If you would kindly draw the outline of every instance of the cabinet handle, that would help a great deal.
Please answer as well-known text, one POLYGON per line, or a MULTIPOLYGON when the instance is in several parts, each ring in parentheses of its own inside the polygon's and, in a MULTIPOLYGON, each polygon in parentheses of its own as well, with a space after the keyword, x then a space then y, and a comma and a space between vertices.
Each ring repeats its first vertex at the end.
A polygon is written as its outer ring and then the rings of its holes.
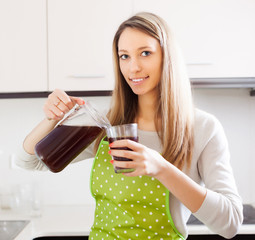
POLYGON ((79 78, 77 79, 82 78, 103 78, 106 76, 104 75, 83 75, 76 74, 68 76, 70 78, 79 78))

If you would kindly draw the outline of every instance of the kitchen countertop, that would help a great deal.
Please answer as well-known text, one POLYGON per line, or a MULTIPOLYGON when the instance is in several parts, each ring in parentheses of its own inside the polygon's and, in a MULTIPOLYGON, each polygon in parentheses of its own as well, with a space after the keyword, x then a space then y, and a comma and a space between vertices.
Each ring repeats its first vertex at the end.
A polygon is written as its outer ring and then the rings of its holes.
MULTIPOLYGON (((30 240, 36 237, 47 236, 88 236, 94 217, 94 205, 52 205, 50 206, 44 206, 42 212, 41 216, 37 217, 31 217, 24 214, 17 214, 16 212, 9 210, 0 211, 0 220, 11 221, 23 220, 29 221, 22 231, 16 236, 15 240, 30 240)), ((200 234, 213 234, 206 226, 199 224, 188 224, 189 235, 200 234)), ((243 224, 238 234, 255 234, 255 224, 243 224)))

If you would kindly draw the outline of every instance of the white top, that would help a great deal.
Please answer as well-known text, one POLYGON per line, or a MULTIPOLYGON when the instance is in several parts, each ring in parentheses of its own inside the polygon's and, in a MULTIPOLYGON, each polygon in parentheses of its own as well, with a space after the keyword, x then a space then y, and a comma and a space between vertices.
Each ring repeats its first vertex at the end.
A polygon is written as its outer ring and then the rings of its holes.
MULTIPOLYGON (((230 155, 227 140, 223 129, 219 121, 212 115, 200 110, 196 109, 195 113, 194 136, 194 148, 191 166, 189 170, 184 169, 183 171, 198 184, 203 185, 207 188, 207 195, 202 205, 198 211, 193 214, 212 231, 226 238, 231 238, 238 232, 243 220, 243 211, 242 202, 237 190, 230 162, 230 155)), ((187 237, 187 228, 186 223, 190 216, 191 212, 178 200, 174 196, 170 194, 170 211, 175 225, 178 230, 183 236, 187 237)), ((34 155, 29 155, 22 147, 16 160, 16 164, 22 168, 34 170, 48 170, 34 155)), ((160 152, 161 150, 160 141, 156 132, 151 132, 139 130, 139 142, 147 146, 160 152)), ((93 145, 91 145, 72 162, 76 162, 93 156, 93 145)))

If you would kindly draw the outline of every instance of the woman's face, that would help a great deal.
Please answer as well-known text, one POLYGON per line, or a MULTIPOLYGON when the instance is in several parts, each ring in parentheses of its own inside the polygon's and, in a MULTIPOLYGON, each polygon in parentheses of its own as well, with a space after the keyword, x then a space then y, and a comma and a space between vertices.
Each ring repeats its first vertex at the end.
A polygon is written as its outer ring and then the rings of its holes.
POLYGON ((156 88, 161 79, 162 65, 162 51, 158 40, 143 32, 139 30, 128 27, 124 30, 120 36, 118 44, 118 50, 120 69, 126 81, 131 88, 134 93, 140 96, 140 95, 151 94, 151 93, 156 94, 157 92, 156 88))

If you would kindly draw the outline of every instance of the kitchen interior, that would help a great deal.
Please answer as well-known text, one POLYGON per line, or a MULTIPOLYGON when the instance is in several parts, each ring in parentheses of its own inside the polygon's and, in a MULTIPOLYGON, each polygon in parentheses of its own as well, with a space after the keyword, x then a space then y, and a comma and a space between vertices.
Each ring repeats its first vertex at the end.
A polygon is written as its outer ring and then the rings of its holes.
MULTIPOLYGON (((55 173, 48 171, 30 171, 22 169, 15 165, 15 157, 22 145, 24 138, 35 125, 44 118, 43 105, 49 93, 57 88, 63 89, 71 94, 92 102, 100 112, 106 111, 110 103, 110 95, 114 85, 111 54, 111 41, 119 24, 134 13, 141 11, 149 11, 160 15, 167 21, 175 34, 185 59, 189 76, 192 84, 195 106, 213 114, 219 119, 223 126, 228 139, 231 156, 231 162, 238 189, 244 204, 244 222, 238 234, 234 239, 255 239, 255 160, 254 151, 255 141, 255 0, 160 0, 156 1, 150 0, 96 0, 92 1, 86 0, 0 0, 0 106, 1 112, 0 127, 0 240, 59 239, 87 239, 93 219, 94 200, 90 193, 89 179, 93 159, 71 164, 61 172, 55 173)), ((224 239, 216 236, 197 220, 191 217, 188 227, 190 235, 188 239, 224 239)))

